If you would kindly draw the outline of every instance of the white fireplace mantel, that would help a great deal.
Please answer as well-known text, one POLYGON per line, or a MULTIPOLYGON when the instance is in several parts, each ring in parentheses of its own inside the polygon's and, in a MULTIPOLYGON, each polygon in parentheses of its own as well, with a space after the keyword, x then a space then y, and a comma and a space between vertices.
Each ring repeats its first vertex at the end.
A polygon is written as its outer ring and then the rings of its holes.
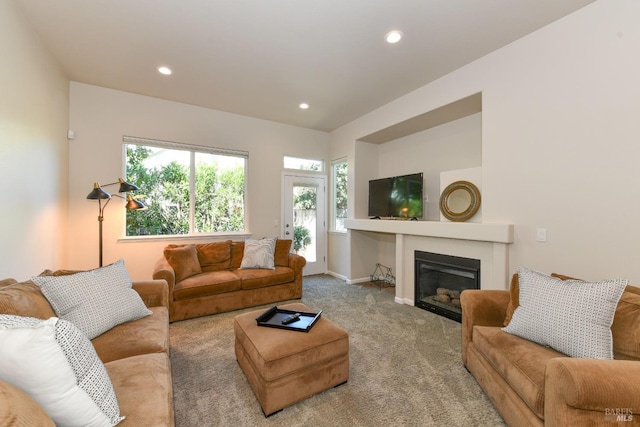
POLYGON ((392 220, 362 219, 346 219, 345 224, 348 229, 386 233, 454 239, 491 242, 500 243, 513 243, 513 224, 472 223, 456 222, 430 221, 392 220))
MULTIPOLYGON (((352 257, 358 258, 358 233, 367 232, 391 234, 395 235, 395 254, 396 302, 406 304, 414 305, 414 251, 418 250, 477 259, 481 260, 480 285, 482 289, 506 289, 508 281, 508 245, 514 242, 514 224, 466 223, 435 221, 386 220, 368 219, 347 219, 345 224, 351 236, 352 257)), ((352 282, 363 281, 352 277, 352 282)))

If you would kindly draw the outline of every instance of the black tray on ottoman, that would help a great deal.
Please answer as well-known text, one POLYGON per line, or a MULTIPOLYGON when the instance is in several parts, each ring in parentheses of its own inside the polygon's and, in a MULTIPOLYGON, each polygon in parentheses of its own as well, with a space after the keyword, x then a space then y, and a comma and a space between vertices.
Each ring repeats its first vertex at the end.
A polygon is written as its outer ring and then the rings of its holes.
POLYGON ((321 316, 322 310, 316 313, 312 312, 296 311, 278 308, 277 306, 273 306, 256 318, 257 324, 258 326, 262 326, 283 329, 304 332, 308 332, 314 325, 321 316), (299 314, 299 319, 291 323, 283 324, 282 321, 293 314, 299 314))

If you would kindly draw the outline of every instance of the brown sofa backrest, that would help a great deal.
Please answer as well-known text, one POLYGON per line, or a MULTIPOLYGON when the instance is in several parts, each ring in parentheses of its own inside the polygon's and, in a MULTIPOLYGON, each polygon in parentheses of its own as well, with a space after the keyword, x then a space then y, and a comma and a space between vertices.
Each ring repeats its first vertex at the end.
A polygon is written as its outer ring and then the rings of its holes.
POLYGON ((232 241, 228 240, 223 242, 218 242, 203 244, 197 244, 196 247, 199 262, 203 272, 228 270, 231 265, 231 247, 232 241))
POLYGON ((244 241, 234 241, 231 245, 231 264, 230 269, 236 269, 240 268, 243 256, 244 248, 244 241))
POLYGON ((45 319, 56 316, 51 306, 42 293, 37 285, 31 281, 16 283, 0 287, 0 313, 45 319))
POLYGON ((630 360, 640 360, 640 288, 628 286, 621 297, 617 307, 611 328, 613 339, 613 350, 615 359, 630 360))
POLYGON ((12 278, 8 278, 6 279, 0 280, 0 288, 2 288, 2 287, 17 283, 18 282, 14 279, 12 278))
MULTIPOLYGON (((235 241, 227 240, 203 244, 185 244, 179 245, 171 244, 166 246, 163 253, 164 257, 174 270, 176 283, 193 275, 206 272, 240 269, 244 251, 244 241, 235 241)), ((274 254, 274 266, 289 267, 289 253, 293 241, 289 239, 277 239, 274 254)))

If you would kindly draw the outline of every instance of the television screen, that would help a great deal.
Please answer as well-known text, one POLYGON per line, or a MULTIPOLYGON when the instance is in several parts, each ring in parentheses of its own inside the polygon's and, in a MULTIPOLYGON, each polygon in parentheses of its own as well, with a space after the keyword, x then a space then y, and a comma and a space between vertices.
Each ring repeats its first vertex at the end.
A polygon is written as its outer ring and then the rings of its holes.
POLYGON ((392 182, 390 178, 383 178, 385 179, 380 179, 369 181, 369 210, 368 214, 373 217, 377 216, 382 217, 386 217, 390 216, 391 209, 391 200, 390 198, 392 182))
POLYGON ((369 181, 369 216, 409 218, 422 218, 423 214, 423 174, 421 173, 407 175, 373 180, 369 181))

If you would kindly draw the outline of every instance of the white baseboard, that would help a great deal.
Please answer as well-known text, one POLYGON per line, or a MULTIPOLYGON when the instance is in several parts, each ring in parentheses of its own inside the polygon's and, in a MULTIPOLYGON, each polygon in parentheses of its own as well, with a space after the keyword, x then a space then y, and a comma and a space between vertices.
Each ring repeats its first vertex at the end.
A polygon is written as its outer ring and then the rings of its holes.
POLYGON ((401 304, 414 306, 415 305, 414 301, 410 299, 404 298, 395 297, 394 300, 396 303, 401 304))
POLYGON ((354 284, 359 283, 370 282, 372 278, 368 277, 363 277, 365 278, 350 279, 346 279, 347 284, 354 284))
POLYGON ((341 280, 347 281, 347 280, 346 276, 342 275, 339 274, 332 271, 327 271, 326 274, 332 276, 341 280))

